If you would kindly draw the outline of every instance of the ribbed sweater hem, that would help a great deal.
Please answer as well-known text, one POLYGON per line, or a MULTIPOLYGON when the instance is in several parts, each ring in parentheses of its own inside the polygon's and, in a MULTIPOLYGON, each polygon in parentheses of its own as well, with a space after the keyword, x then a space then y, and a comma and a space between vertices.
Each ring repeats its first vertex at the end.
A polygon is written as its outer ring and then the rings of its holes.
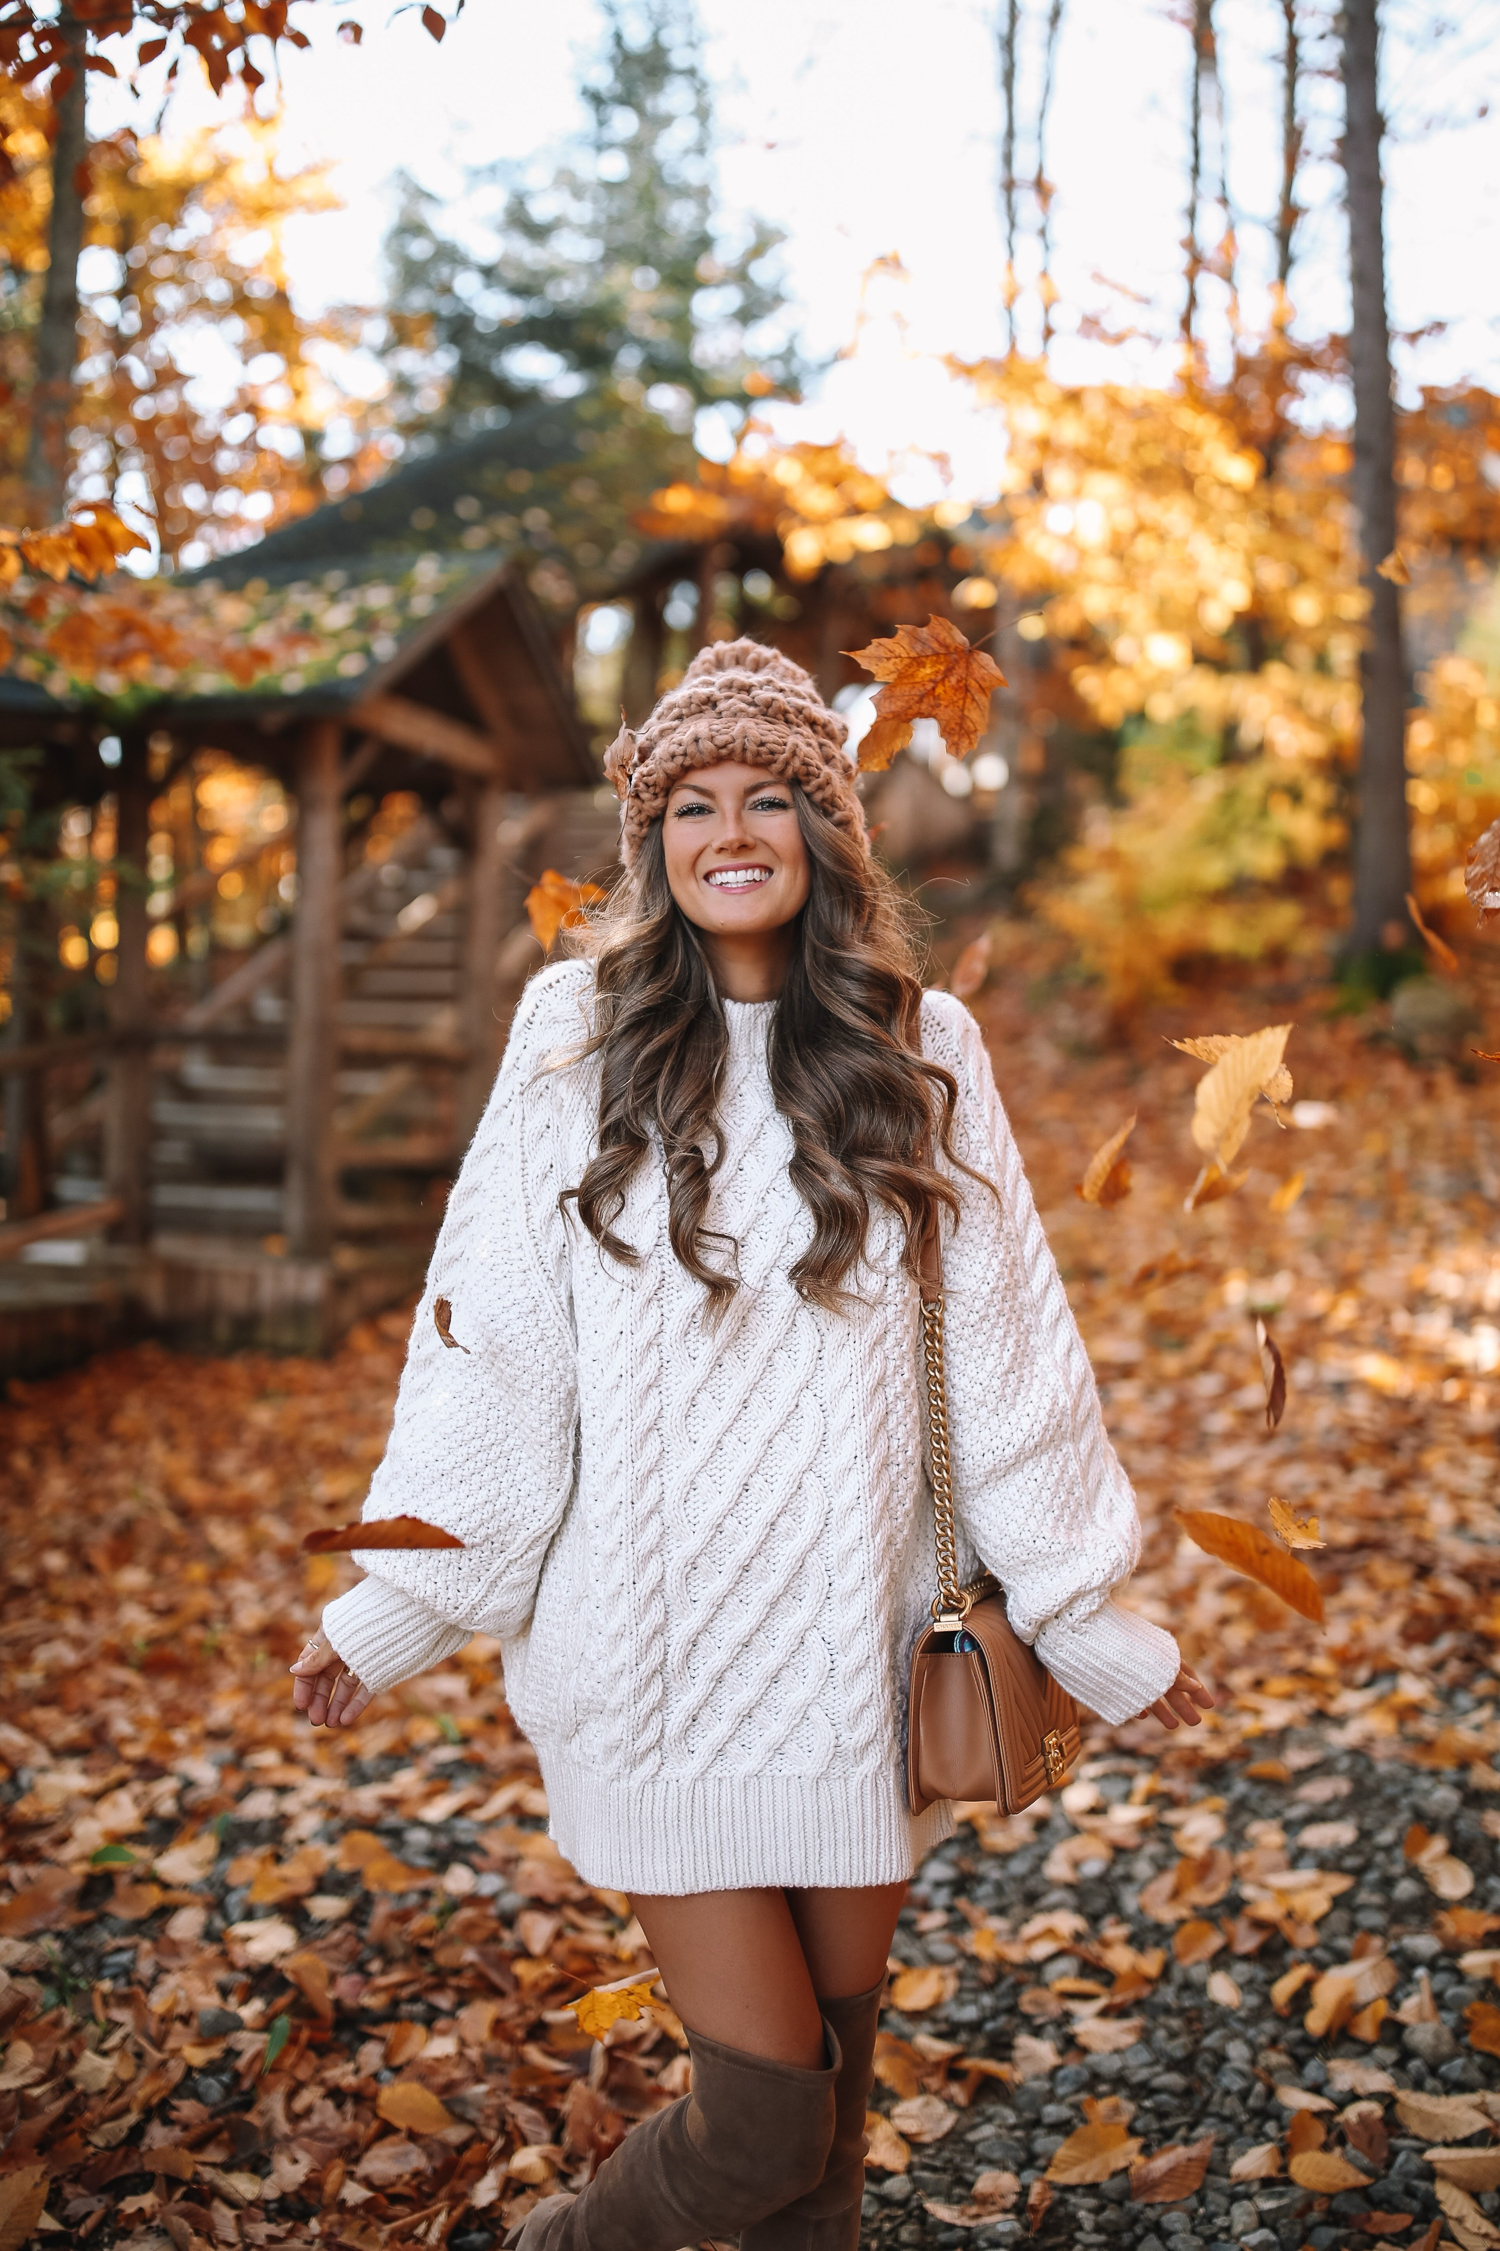
POLYGON ((843 1888, 905 1880, 932 1848, 954 1833, 952 1805, 940 1800, 919 1817, 911 1816, 897 1777, 865 1775, 816 1777, 739 1775, 635 1780, 601 1774, 575 1763, 559 1749, 537 1746, 550 1808, 550 1835, 584 1882, 610 1889, 664 1896, 763 1886, 843 1888))

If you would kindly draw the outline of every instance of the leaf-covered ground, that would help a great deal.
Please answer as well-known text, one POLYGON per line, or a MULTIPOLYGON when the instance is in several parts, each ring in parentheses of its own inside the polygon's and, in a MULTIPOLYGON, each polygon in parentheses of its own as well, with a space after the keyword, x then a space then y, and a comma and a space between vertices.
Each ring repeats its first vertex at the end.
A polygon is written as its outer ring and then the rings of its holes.
MULTIPOLYGON (((923 1869, 895 1944, 866 2207, 869 2243, 1241 2244, 1268 2251, 1360 2241, 1500 2243, 1500 2051, 1497 1709, 1490 1659, 1499 1634, 1500 1066, 1413 1066, 1380 1034, 1381 1016, 1333 1016, 1325 994, 1243 990, 1107 1043, 1075 988, 1038 982, 1018 933, 1002 930, 978 1008, 1148 1528, 1135 1599, 1173 1627, 1224 1703, 1199 1737, 1097 1729, 1067 1792, 1011 1824, 979 1812, 923 1869), (1161 1039, 1285 1021, 1302 1126, 1281 1131, 1262 1103, 1235 1194, 1186 1214, 1195 1063, 1161 1039), (1178 1537, 1174 1508, 1225 1510, 1269 1531, 1272 1496, 1317 1519, 1326 1547, 1302 1553, 1327 1601, 1321 1630, 1178 1537), (1091 1153, 1135 1110, 1131 1196, 1105 1211, 1074 1196, 1091 1153), (1270 1432, 1253 1322, 1259 1312, 1285 1356, 1289 1404, 1270 1432)), ((313 1735, 292 1718, 285 1669, 348 1564, 301 1554, 302 1535, 353 1515, 382 1442, 406 1330, 396 1314, 362 1326, 332 1360, 193 1359, 147 1346, 13 1392, 0 1417, 7 1594, 0 1650, 6 1861, 0 1909, 0 2235, 189 2251, 197 2244, 487 2245, 551 2183, 573 2181, 686 2079, 681 2029, 665 2008, 588 2042, 566 2003, 646 1961, 623 1899, 579 1884, 548 1842, 536 1761, 508 1720, 488 1645, 380 1703, 352 1736, 313 1735)))

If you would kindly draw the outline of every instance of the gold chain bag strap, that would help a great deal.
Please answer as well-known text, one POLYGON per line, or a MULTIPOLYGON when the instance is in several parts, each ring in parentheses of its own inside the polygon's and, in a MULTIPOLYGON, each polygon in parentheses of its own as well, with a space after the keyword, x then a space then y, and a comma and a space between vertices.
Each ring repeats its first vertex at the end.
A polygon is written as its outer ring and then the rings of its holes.
POLYGON ((935 1523, 937 1594, 912 1656, 908 1724, 908 1800, 915 1815, 940 1798, 993 1803, 1005 1814, 1017 1813, 1063 1779, 1080 1749, 1079 1708, 1010 1626, 999 1582, 987 1572, 965 1586, 958 1579, 944 1340, 944 1308, 940 1237, 935 1222, 922 1244, 919 1278, 928 1410, 928 1457, 935 1523))

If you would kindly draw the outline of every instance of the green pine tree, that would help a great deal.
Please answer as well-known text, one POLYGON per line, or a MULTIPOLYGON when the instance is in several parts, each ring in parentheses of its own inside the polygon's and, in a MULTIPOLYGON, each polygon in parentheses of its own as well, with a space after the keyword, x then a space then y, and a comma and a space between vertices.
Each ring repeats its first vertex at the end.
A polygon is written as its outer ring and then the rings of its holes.
POLYGON ((541 186, 525 184, 511 164, 486 167, 471 174, 470 207, 498 202, 488 254, 448 230, 446 206, 408 179, 388 249, 398 329, 413 345, 396 356, 398 374, 426 431, 447 436, 481 429, 542 394, 653 408, 669 432, 685 433, 697 408, 721 403, 741 415, 767 387, 792 388, 798 368, 773 267, 779 233, 757 225, 748 241, 732 242, 715 207, 713 107, 691 0, 603 0, 605 35, 601 56, 582 88, 588 128, 541 186))

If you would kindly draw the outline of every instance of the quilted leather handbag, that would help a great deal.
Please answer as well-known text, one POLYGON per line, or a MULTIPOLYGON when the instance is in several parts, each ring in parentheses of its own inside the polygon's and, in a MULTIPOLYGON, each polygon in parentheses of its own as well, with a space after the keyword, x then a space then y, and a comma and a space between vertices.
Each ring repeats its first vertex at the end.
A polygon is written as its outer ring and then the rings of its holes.
POLYGON ((1002 1813, 1015 1814, 1062 1781, 1080 1749, 1079 1708, 1009 1625, 1001 1584, 988 1571, 967 1585, 958 1583, 944 1338, 944 1308, 940 1237, 934 1224, 923 1241, 919 1274, 927 1399, 929 1477, 934 1503, 937 1587, 929 1622, 917 1640, 911 1664, 908 1722, 908 1804, 916 1815, 941 1798, 995 1803, 1002 1813))

